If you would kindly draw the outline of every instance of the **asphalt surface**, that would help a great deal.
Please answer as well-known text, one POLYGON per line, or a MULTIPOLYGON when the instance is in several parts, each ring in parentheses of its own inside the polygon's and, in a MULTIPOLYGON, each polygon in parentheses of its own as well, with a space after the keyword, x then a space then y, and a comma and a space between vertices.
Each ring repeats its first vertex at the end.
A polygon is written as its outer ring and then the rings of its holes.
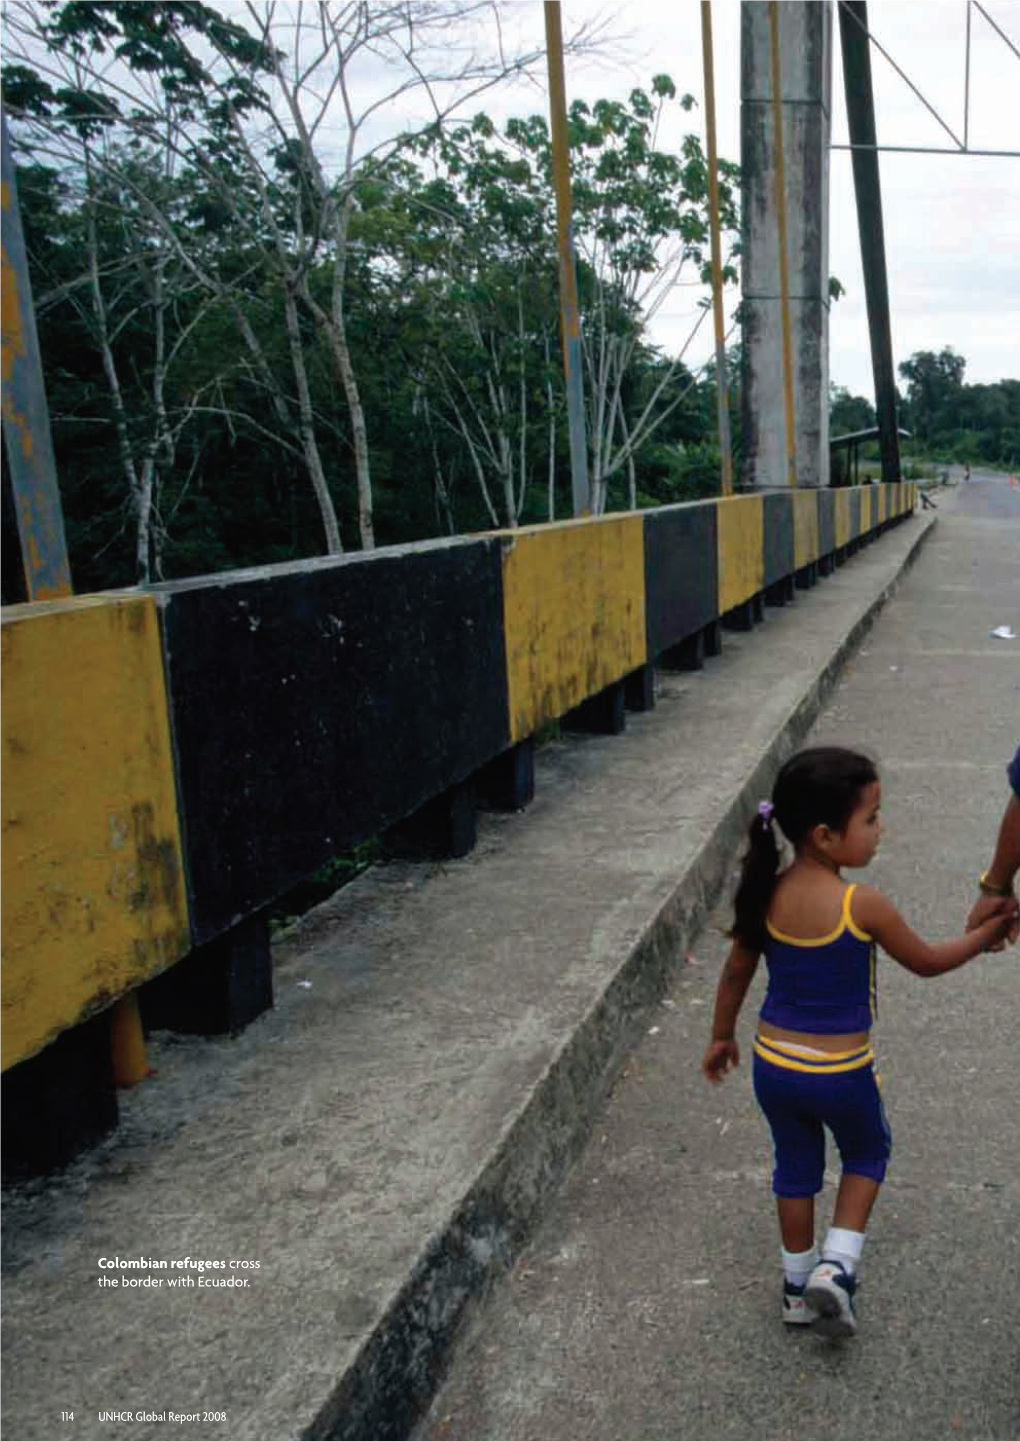
MULTIPOLYGON (((784 1329, 780 1318, 778 1244, 770 1186, 768 1135, 751 1096, 749 1042, 763 983, 758 976, 740 1022, 744 1065, 721 1088, 710 1087, 699 1074, 716 978, 727 944, 711 926, 700 935, 596 1122, 592 1139, 508 1280, 494 1290, 460 1349, 415 1441, 743 1441, 751 1437, 945 1441, 1014 1441, 1020 1434, 1020 1167, 1018 1035, 1020 1019, 1020 949, 981 958, 949 976, 925 983, 882 958, 876 1047, 894 1139, 893 1160, 873 1217, 862 1266, 858 1337, 839 1346, 784 1329)), ((889 894, 921 934, 940 940, 961 932, 1008 793, 1004 768, 1020 736, 1020 642, 990 637, 1004 623, 1020 634, 1020 490, 1003 477, 975 475, 969 485, 934 493, 940 512, 936 529, 824 707, 809 740, 863 745, 880 760, 885 836, 866 878, 889 894)), ((827 1223, 836 1174, 831 1170, 819 1213, 819 1234, 827 1223)))

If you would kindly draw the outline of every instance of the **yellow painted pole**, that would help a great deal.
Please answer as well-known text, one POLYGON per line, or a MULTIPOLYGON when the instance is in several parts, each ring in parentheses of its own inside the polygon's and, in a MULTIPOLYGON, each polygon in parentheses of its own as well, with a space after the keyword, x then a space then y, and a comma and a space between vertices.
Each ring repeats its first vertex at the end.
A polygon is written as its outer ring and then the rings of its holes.
POLYGON ((115 1082, 119 1086, 129 1086, 138 1083, 150 1074, 147 1058, 144 1035, 136 993, 132 990, 111 1006, 111 1050, 115 1082))
POLYGON ((787 470, 788 484, 796 486, 794 411, 792 353, 787 253, 786 196, 782 116, 779 38, 779 0, 769 0, 774 132, 781 319, 787 470))
POLYGON ((708 162, 711 250, 718 420, 721 461, 721 492, 723 496, 731 496, 733 489, 732 460, 725 350, 722 288, 721 235, 719 206, 713 48, 710 0, 701 0, 702 40, 708 162))
POLYGON ((150 1073, 136 990, 131 991, 115 1003, 110 1012, 110 1026, 111 1048, 115 1085, 122 1087, 131 1086, 146 1078, 150 1073))

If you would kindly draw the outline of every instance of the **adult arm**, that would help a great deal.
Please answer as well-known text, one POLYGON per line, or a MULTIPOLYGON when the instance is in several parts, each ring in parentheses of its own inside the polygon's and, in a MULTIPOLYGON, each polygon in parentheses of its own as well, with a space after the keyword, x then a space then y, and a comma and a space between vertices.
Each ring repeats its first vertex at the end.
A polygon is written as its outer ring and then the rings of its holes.
MULTIPOLYGON (((971 909, 967 919, 967 929, 971 930, 996 913, 1002 898, 1012 902, 1013 922, 1007 935, 1011 943, 1017 939, 1018 929, 1017 901, 1013 893, 1016 874, 1020 868, 1020 798, 1015 792, 1008 801, 1002 816, 992 861, 980 881, 982 893, 971 909)), ((1014 788, 1020 785, 1020 749, 1009 771, 1012 781, 1015 775, 1014 788)))

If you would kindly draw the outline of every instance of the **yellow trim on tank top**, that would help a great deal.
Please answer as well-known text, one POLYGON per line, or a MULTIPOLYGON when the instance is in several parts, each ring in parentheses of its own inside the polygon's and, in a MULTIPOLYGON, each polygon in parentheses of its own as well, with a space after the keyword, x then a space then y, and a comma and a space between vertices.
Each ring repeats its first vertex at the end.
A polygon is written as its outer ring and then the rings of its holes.
POLYGON ((844 893, 840 923, 835 930, 826 936, 807 939, 793 937, 777 930, 766 917, 766 929, 773 938, 783 943, 799 947, 812 948, 835 942, 847 928, 856 938, 869 943, 873 938, 858 927, 853 920, 850 911, 850 898, 856 887, 856 883, 850 883, 844 893))

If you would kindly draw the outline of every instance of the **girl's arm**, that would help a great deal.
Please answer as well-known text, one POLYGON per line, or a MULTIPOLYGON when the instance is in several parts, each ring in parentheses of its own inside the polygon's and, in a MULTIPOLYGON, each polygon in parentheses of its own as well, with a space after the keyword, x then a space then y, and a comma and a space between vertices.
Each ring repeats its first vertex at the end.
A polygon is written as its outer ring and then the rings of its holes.
POLYGON ((1007 910, 986 920, 965 935, 951 941, 934 944, 929 943, 913 931, 890 901, 873 887, 857 886, 851 898, 851 915, 855 925, 875 939, 889 956, 907 969, 922 977, 932 977, 954 970, 989 948, 1005 936, 1011 924, 1011 916, 1007 910))
POLYGON ((730 1068, 739 1065, 739 1050, 734 1035, 737 1017, 758 964, 759 953, 750 949, 739 941, 734 941, 721 973, 716 992, 711 1041, 706 1050, 702 1063, 702 1070, 708 1080, 716 1083, 720 1081, 730 1068))

